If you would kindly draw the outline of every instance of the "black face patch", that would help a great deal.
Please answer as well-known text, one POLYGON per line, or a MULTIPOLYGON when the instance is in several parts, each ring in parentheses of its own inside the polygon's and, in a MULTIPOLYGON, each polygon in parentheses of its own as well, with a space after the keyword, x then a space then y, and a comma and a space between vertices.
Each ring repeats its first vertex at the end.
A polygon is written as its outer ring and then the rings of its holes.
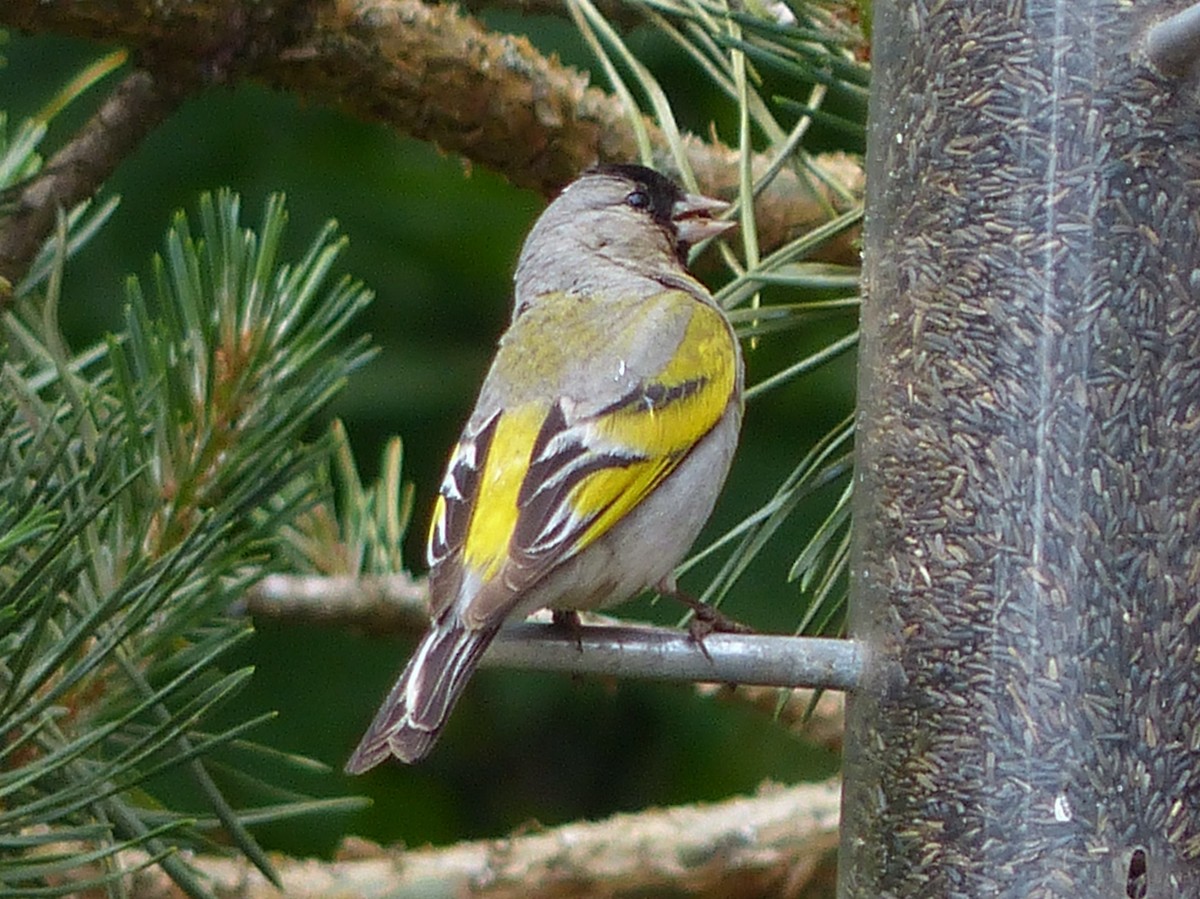
POLYGON ((672 214, 675 205, 683 196, 683 192, 674 181, 654 170, 637 164, 607 164, 592 167, 585 174, 609 175, 630 181, 636 190, 645 197, 646 202, 642 204, 636 203, 631 204, 648 212, 656 222, 665 227, 673 229, 672 214))

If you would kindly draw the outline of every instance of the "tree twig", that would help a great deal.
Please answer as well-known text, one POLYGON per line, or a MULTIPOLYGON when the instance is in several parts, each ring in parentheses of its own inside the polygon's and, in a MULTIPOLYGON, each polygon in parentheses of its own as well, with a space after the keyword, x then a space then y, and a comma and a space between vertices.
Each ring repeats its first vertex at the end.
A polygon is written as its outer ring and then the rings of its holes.
MULTIPOLYGON (((540 832, 518 834, 502 839, 459 843, 451 847, 411 850, 385 849, 357 839, 346 844, 335 862, 280 859, 276 863, 286 897, 304 899, 341 895, 367 899, 430 892, 479 899, 555 899, 585 895, 596 898, 642 895, 702 895, 708 897, 808 897, 830 882, 837 836, 840 788, 837 780, 788 788, 766 786, 756 795, 713 803, 617 815, 599 822, 573 823, 540 832)), ((189 860, 224 899, 277 899, 281 894, 245 861, 201 856, 189 860)), ((131 874, 127 885, 131 899, 174 899, 183 895, 157 866, 131 874)), ((141 859, 131 852, 122 860, 132 870, 141 859)))
POLYGON ((406 574, 362 577, 272 574, 260 580, 247 594, 243 611, 258 619, 331 624, 375 635, 420 633, 429 623, 426 582, 406 574))
MULTIPOLYGON (((177 82, 166 82, 145 69, 137 69, 128 74, 72 140, 50 159, 38 174, 22 186, 16 196, 8 201, 13 210, 0 220, 0 278, 14 284, 22 277, 53 228, 57 209, 69 210, 78 203, 91 197, 122 160, 133 151, 145 136, 173 112, 188 90, 177 82)), ((7 303, 6 292, 0 289, 0 309, 7 303)))

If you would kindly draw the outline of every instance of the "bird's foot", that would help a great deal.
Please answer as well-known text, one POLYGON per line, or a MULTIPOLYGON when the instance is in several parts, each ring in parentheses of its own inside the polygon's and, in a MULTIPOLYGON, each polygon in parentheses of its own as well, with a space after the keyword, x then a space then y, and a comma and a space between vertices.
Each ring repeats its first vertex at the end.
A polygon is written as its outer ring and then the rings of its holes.
POLYGON ((688 624, 688 634, 707 658, 711 657, 704 643, 705 638, 714 632, 725 633, 754 633, 753 629, 729 617, 713 606, 703 602, 681 591, 672 582, 659 585, 660 594, 683 604, 691 610, 692 616, 688 624))
POLYGON ((577 650, 582 652, 582 636, 584 628, 579 615, 577 611, 569 609, 552 609, 551 614, 551 622, 554 627, 564 630, 575 638, 577 650))

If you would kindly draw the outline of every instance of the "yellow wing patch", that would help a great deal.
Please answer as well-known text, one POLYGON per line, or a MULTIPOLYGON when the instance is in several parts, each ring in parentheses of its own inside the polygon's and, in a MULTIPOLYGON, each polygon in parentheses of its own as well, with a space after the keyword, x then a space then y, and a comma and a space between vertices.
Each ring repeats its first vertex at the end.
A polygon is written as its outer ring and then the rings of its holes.
POLYGON ((698 304, 677 352, 659 376, 644 387, 640 395, 631 397, 596 417, 596 427, 609 438, 648 456, 667 456, 686 451, 715 425, 725 410, 733 391, 737 370, 736 354, 728 328, 720 314, 706 306, 698 304))
POLYGON ((604 437, 604 442, 625 447, 636 457, 623 466, 600 469, 581 480, 569 498, 581 519, 591 519, 572 549, 577 552, 603 535, 660 484, 695 445, 722 417, 733 393, 737 372, 736 350, 726 322, 718 311, 697 302, 680 346, 660 376, 633 395, 596 415, 592 426, 604 437))
POLYGON ((481 471, 479 492, 470 520, 464 545, 464 562, 479 572, 484 582, 494 577, 508 557, 509 544, 519 516, 518 496, 527 472, 532 447, 540 431, 545 414, 545 407, 540 404, 528 404, 502 414, 481 471))

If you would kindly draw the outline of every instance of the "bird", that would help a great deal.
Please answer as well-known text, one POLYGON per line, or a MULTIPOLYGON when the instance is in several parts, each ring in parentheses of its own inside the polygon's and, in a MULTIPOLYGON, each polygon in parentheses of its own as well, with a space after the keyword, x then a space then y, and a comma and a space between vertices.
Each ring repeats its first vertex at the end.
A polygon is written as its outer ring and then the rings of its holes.
POLYGON ((566 187, 543 211, 523 243, 514 276, 512 317, 447 466, 434 505, 427 546, 430 625, 347 763, 347 773, 363 773, 391 757, 412 764, 429 754, 466 684, 502 625, 547 607, 564 616, 617 604, 650 589, 677 592, 673 574, 710 515, 731 466, 742 420, 744 369, 739 344, 730 322, 710 292, 685 267, 689 248, 736 225, 717 217, 729 204, 684 190, 671 178, 640 164, 594 165, 566 187))

